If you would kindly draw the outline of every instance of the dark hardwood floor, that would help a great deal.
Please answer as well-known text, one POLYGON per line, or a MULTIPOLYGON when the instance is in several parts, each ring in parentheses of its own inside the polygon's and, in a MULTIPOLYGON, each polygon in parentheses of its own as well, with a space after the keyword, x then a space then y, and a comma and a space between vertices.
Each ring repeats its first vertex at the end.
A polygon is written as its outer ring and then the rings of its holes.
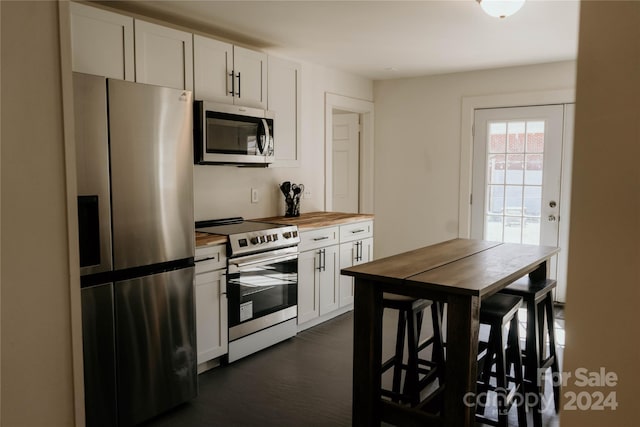
MULTIPOLYGON (((214 369, 199 375, 199 397, 144 424, 145 427, 208 427, 227 426, 231 427, 344 426, 351 426, 353 313, 348 313, 302 332, 293 338, 231 364, 214 369)), ((383 357, 390 355, 393 349, 396 319, 393 312, 385 312, 383 357)), ((558 416, 550 408, 544 413, 543 421, 545 426, 554 427, 558 426, 558 416)), ((516 425, 517 418, 513 407, 510 422, 516 425)))

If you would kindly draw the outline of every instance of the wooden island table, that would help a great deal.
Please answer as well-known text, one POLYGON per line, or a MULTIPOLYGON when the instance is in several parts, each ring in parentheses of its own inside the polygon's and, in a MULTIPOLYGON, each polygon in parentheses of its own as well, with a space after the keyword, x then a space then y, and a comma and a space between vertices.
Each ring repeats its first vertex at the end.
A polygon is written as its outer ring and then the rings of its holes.
POLYGON ((547 277, 549 258, 559 252, 558 248, 467 239, 455 239, 345 269, 340 273, 355 277, 352 425, 368 427, 380 425, 381 420, 401 425, 473 426, 475 407, 465 402, 465 396, 475 396, 476 382, 480 307, 482 299, 495 293, 528 273, 533 280, 541 280, 547 277), (447 302, 447 320, 446 381, 444 389, 444 411, 439 417, 417 409, 402 406, 380 398, 382 353, 382 292, 387 292, 438 301, 447 302))

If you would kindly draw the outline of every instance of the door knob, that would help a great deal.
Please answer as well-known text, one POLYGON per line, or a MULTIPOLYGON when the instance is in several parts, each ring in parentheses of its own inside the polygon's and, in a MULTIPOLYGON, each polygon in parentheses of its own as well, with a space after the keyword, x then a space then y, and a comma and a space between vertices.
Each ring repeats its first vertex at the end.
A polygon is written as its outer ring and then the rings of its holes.
POLYGON ((556 216, 554 215, 549 215, 548 217, 548 221, 552 222, 556 221, 556 216))
POLYGON ((551 208, 555 208, 557 204, 555 201, 551 201, 550 200, 549 205, 551 208))

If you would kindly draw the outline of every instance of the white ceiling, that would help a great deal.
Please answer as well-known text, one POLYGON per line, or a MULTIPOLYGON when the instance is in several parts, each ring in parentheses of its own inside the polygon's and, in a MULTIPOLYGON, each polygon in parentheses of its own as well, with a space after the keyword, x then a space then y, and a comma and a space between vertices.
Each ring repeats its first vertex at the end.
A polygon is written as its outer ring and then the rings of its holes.
POLYGON ((154 1, 131 1, 101 2, 111 6, 207 32, 278 55, 340 69, 376 80, 418 76, 576 59, 577 55, 579 0, 528 0, 519 12, 505 19, 492 18, 485 14, 475 0, 385 1, 180 1, 171 0, 154 1))

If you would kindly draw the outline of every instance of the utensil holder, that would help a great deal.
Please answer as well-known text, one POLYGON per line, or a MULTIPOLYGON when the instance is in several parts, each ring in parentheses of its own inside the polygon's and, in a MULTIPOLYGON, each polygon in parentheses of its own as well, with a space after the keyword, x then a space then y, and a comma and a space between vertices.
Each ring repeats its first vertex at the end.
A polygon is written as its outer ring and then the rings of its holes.
POLYGON ((285 199, 286 205, 285 217, 296 217, 300 216, 300 205, 299 201, 300 199, 296 197, 297 198, 289 198, 285 199))

